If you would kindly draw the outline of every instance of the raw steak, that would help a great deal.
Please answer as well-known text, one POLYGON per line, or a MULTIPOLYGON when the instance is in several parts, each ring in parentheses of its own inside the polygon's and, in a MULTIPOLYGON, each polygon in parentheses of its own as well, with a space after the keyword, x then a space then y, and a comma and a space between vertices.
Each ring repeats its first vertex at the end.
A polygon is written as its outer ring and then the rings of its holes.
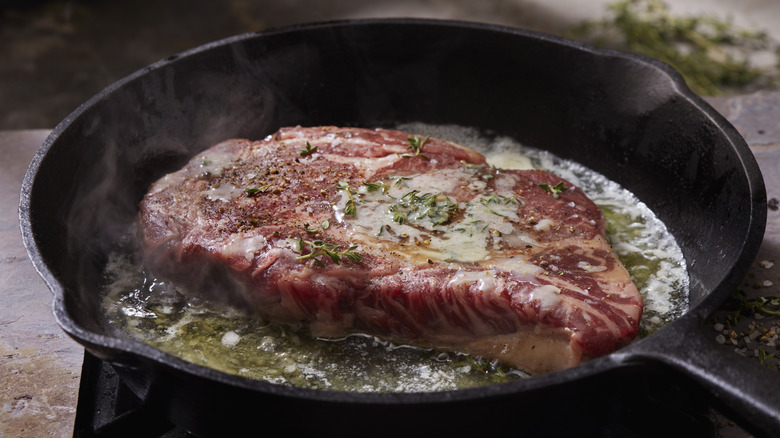
POLYGON ((227 140, 196 156, 182 169, 154 183, 140 205, 140 222, 148 265, 159 274, 211 299, 251 309, 270 321, 308 325, 315 336, 340 337, 350 333, 366 333, 390 340, 453 350, 496 359, 536 374, 559 370, 614 351, 635 338, 643 306, 641 296, 604 237, 605 221, 599 209, 576 187, 553 174, 536 170, 502 170, 489 166, 481 154, 446 141, 389 130, 327 127, 285 128, 261 141, 227 140))

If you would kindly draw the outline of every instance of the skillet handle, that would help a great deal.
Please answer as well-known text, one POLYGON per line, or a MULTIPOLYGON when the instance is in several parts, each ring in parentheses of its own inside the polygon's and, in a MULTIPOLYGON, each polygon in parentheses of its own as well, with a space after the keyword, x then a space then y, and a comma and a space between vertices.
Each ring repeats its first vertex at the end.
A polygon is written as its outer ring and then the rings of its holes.
POLYGON ((652 336, 637 344, 638 349, 634 350, 645 361, 660 362, 695 382, 711 396, 714 406, 747 431, 758 436, 776 436, 780 430, 780 372, 763 365, 757 361, 740 356, 728 348, 716 342, 714 332, 702 323, 703 319, 692 315, 686 315, 676 322, 680 323, 674 331, 667 330, 664 336, 652 336))

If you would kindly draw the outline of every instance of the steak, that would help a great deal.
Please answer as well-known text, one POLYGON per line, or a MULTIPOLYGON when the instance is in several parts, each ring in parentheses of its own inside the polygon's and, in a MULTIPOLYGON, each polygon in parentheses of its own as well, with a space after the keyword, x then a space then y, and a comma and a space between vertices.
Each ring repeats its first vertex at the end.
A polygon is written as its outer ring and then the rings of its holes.
POLYGON ((307 326, 314 336, 332 338, 360 332, 387 340, 456 351, 494 359, 537 374, 563 369, 611 352, 635 338, 644 305, 641 296, 605 238, 605 220, 599 209, 581 190, 552 173, 539 170, 501 170, 487 164, 483 155, 453 143, 392 130, 327 127, 287 127, 260 141, 238 139, 223 141, 195 157, 185 167, 156 181, 141 202, 139 216, 146 263, 154 273, 212 301, 247 309, 270 321, 307 326))

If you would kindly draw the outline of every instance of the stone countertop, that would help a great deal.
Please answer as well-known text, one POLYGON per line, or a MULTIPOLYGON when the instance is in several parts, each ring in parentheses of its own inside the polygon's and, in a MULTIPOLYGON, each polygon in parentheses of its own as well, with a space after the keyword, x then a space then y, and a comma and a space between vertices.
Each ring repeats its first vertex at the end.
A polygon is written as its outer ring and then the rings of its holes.
POLYGON ((0 261, 0 375, 0 436, 15 437, 72 436, 83 356, 83 348, 64 333, 55 322, 51 310, 53 296, 30 262, 21 240, 18 211, 21 182, 34 154, 50 132, 49 130, 0 131, 0 206, 0 261))
MULTIPOLYGON (((83 356, 83 348, 64 334, 54 320, 51 311, 52 294, 32 267, 21 241, 17 210, 21 182, 31 159, 50 131, 46 130, 21 130, 17 131, 0 131, 0 205, 4 206, 0 212, 0 363, 0 436, 72 436, 83 356)), ((764 243, 742 287, 749 296, 780 295, 780 213, 776 205, 780 195, 780 93, 759 93, 727 98, 708 99, 716 109, 734 124, 747 141, 756 157, 765 179, 770 205, 764 243)), ((724 418, 720 425, 722 436, 741 437, 747 434, 724 418)), ((733 347, 729 344, 723 348, 731 347, 751 357, 751 349, 733 347)), ((773 360, 778 361, 780 350, 776 352, 773 360)), ((762 323, 769 323, 773 318, 766 318, 762 323)), ((713 336, 721 334, 714 331, 713 336)))

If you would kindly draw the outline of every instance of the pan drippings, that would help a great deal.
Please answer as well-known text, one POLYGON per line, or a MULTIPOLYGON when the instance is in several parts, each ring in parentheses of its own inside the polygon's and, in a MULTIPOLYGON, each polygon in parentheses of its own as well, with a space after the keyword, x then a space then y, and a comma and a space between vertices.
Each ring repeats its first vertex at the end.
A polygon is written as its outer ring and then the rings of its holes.
MULTIPOLYGON (((524 373, 480 358, 383 342, 372 337, 356 335, 338 340, 317 340, 308 336, 305 329, 268 323, 235 311, 209 308, 208 303, 184 296, 174 286, 151 277, 135 257, 132 229, 120 248, 111 256, 106 271, 103 303, 106 329, 117 336, 134 338, 188 361, 245 377, 308 388, 366 392, 419 392, 458 389, 514 380, 527 377, 524 373)), ((644 298, 645 308, 640 328, 640 337, 653 332, 676 318, 687 309, 688 281, 684 259, 672 236, 646 206, 617 184, 577 164, 563 160, 541 151, 526 148, 507 138, 489 139, 468 128, 414 124, 398 127, 402 131, 424 133, 474 148, 488 157, 488 161, 502 168, 539 168, 552 171, 581 188, 602 210, 608 222, 608 238, 644 298)))

